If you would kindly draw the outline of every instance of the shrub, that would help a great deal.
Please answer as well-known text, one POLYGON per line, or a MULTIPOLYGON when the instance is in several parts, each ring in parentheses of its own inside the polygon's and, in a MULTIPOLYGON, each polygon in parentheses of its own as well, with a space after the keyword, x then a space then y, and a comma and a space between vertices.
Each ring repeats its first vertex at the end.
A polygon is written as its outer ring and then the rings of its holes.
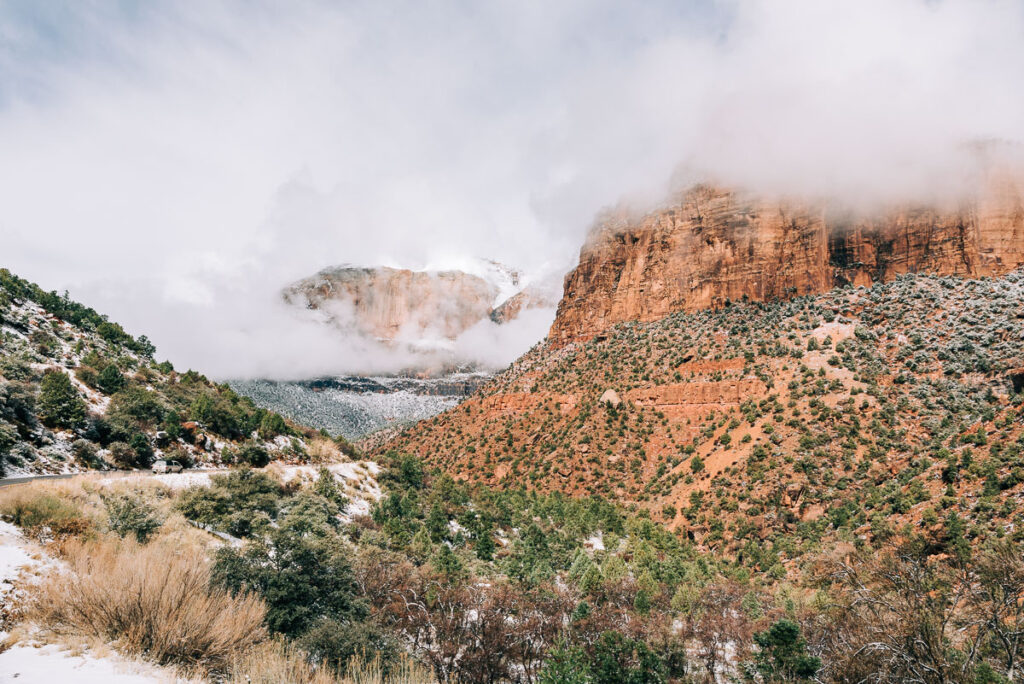
POLYGON ((123 538, 129 534, 133 534, 138 541, 143 544, 147 543, 152 535, 162 526, 163 520, 154 507, 140 496, 126 495, 105 496, 103 500, 108 516, 108 523, 111 530, 123 538))
POLYGON ((754 639, 759 648, 754 665, 756 670, 766 682, 784 681, 789 682, 798 682, 811 681, 822 667, 822 661, 808 653, 806 641, 802 638, 799 626, 790 620, 783 619, 776 622, 766 631, 755 634, 754 639))
POLYGON ((399 651, 399 645, 394 638, 388 635, 375 625, 363 622, 352 624, 339 622, 329 618, 321 618, 298 641, 299 645, 308 652, 315 662, 339 672, 344 672, 351 661, 363 654, 372 653, 379 659, 379 665, 385 672, 396 662, 399 651))
POLYGON ((334 540, 311 539, 281 528, 273 531, 268 542, 251 544, 242 552, 232 548, 221 548, 217 552, 213 570, 213 582, 237 595, 252 590, 267 601, 267 624, 271 631, 294 637, 304 634, 322 618, 345 622, 365 617, 368 611, 364 601, 357 596, 358 590, 345 549, 334 540))
POLYGON ((337 680, 332 673, 322 668, 315 667, 309 660, 308 654, 284 639, 278 638, 263 643, 236 656, 231 662, 228 668, 230 676, 224 680, 228 684, 337 684, 337 680))
POLYGON ((237 462, 246 464, 255 467, 264 467, 269 463, 270 459, 268 451, 263 447, 257 444, 247 443, 241 447, 237 455, 237 462))
POLYGON ((4 476, 4 464, 6 460, 6 456, 9 451, 18 441, 19 435, 16 427, 6 421, 0 420, 0 476, 4 476))
POLYGON ((77 439, 72 444, 72 453, 77 461, 89 468, 98 468, 104 465, 104 460, 98 456, 98 447, 91 441, 84 439, 77 439))
POLYGON ((52 574, 44 583, 31 590, 29 617, 54 631, 117 642, 120 647, 130 653, 144 656, 160 664, 178 664, 214 668, 223 667, 243 649, 251 646, 265 635, 262 624, 266 610, 261 601, 248 593, 233 595, 210 585, 209 567, 201 550, 179 549, 172 553, 156 545, 141 547, 130 542, 89 544, 73 543, 67 547, 67 571, 52 574))
POLYGON ((130 446, 135 453, 135 464, 141 467, 148 467, 152 463, 154 452, 148 436, 140 431, 131 436, 129 443, 130 446))
POLYGON ((269 440, 279 435, 288 434, 289 430, 283 418, 277 413, 268 412, 261 420, 258 432, 260 439, 269 440))
POLYGON ((17 487, 9 492, 5 492, 0 502, 0 514, 11 518, 14 524, 25 529, 28 534, 37 538, 64 538, 84 533, 89 527, 89 523, 78 507, 54 495, 34 487, 17 487))
POLYGON ((335 462, 341 459, 341 452, 339 448, 332 440, 320 436, 308 441, 307 451, 309 456, 309 460, 315 463, 330 463, 335 462))
POLYGON ((588 684, 592 681, 585 652, 580 647, 570 647, 564 643, 560 643, 548 654, 539 677, 539 684, 588 684))
POLYGON ((224 680, 227 684, 432 684, 436 681, 431 672, 420 665, 403 653, 387 669, 379 656, 369 659, 363 653, 351 658, 346 664, 347 677, 338 680, 330 670, 314 666, 310 661, 307 653, 284 639, 274 639, 259 645, 234 659, 229 668, 229 677, 224 680))
POLYGON ((115 393, 112 398, 108 415, 111 419, 119 418, 140 421, 159 422, 165 414, 166 410, 156 393, 137 386, 127 386, 115 393))
POLYGON ((243 537, 269 524, 272 519, 277 516, 280 500, 284 493, 280 484, 267 474, 241 468, 226 475, 212 475, 210 487, 195 487, 183 493, 176 506, 188 519, 243 537))
POLYGON ((590 666, 593 684, 658 684, 666 680, 664 663, 644 642, 628 638, 617 632, 609 631, 603 633, 594 648, 590 666))
POLYGON ((133 468, 137 465, 138 455, 135 449, 123 442, 114 442, 108 446, 111 457, 117 467, 124 469, 129 469, 133 468))
POLYGON ((125 382, 124 378, 117 366, 112 363, 104 368, 98 375, 96 379, 95 384, 100 390, 109 395, 117 392, 124 386, 125 382))

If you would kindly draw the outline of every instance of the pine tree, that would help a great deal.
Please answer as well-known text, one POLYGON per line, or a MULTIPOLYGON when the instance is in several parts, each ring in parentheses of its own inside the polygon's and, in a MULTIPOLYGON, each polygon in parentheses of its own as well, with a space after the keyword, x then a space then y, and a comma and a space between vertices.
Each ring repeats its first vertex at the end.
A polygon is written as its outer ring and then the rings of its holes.
POLYGON ((43 424, 52 428, 74 428, 83 422, 86 417, 87 408, 85 402, 81 398, 66 374, 57 370, 50 370, 45 373, 41 382, 37 405, 38 415, 43 424))
POLYGON ((493 556, 496 546, 493 536, 493 530, 488 526, 482 530, 477 539, 475 545, 475 551, 478 558, 485 561, 489 561, 493 560, 493 556))
POLYGON ((99 374, 95 385, 102 391, 107 394, 113 394, 119 390, 124 386, 124 378, 117 366, 113 364, 108 364, 99 374))
POLYGON ((759 648, 755 661, 755 667, 764 682, 799 682, 810 681, 823 666, 819 658, 812 656, 807 652, 806 640, 802 638, 799 626, 790 620, 783 619, 776 622, 768 630, 756 634, 754 640, 759 648))

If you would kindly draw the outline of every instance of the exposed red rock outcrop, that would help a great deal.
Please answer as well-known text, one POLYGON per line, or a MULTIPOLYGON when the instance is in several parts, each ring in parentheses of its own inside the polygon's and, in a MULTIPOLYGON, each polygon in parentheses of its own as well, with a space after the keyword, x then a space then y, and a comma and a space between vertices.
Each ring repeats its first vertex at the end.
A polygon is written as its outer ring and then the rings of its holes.
POLYGON ((704 186, 691 189, 673 205, 636 218, 623 211, 609 213, 598 223, 581 251, 579 265, 565 277, 563 296, 549 338, 556 343, 587 339, 621 321, 654 321, 674 312, 714 308, 744 298, 761 301, 824 292, 841 284, 867 285, 913 271, 971 276, 1000 275, 1024 263, 1024 202, 1021 184, 1005 176, 990 182, 977 198, 947 212, 933 207, 904 207, 866 217, 838 210, 826 203, 791 203, 746 196, 736 192, 704 186))

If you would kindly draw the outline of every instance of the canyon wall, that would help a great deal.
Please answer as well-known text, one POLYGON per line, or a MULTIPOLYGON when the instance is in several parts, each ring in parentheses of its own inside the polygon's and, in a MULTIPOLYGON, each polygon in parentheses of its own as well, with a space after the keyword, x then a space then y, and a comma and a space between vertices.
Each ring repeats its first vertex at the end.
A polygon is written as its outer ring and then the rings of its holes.
POLYGON ((443 271, 431 272, 383 267, 338 267, 328 269, 288 287, 283 294, 286 301, 319 311, 340 328, 354 331, 382 341, 430 339, 452 339, 473 325, 489 316, 499 291, 497 286, 478 276, 458 271, 443 271))
POLYGON ((769 200, 709 186, 698 186, 681 195, 674 204, 636 218, 625 211, 609 212, 600 219, 581 250, 579 265, 565 277, 564 292, 548 339, 557 344, 588 339, 621 321, 653 321, 675 312, 715 308, 740 299, 767 301, 820 292, 845 284, 868 285, 911 272, 972 276, 999 275, 1024 264, 1024 186, 1008 175, 987 179, 983 190, 947 209, 930 206, 906 206, 868 213, 840 209, 836 203, 806 203, 769 200))

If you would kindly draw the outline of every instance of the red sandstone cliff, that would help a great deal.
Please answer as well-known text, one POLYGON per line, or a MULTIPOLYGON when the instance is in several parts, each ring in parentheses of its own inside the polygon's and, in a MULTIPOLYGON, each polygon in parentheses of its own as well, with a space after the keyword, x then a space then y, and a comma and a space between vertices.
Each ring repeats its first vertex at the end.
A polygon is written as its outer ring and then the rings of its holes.
POLYGON ((579 265, 565 277, 563 296, 549 336, 555 344, 588 338, 621 321, 653 321, 675 312, 720 306, 733 299, 769 300, 822 292, 842 284, 867 285, 910 272, 980 276, 1002 274, 1024 263, 1024 185, 1004 176, 987 183, 985 190, 953 211, 921 206, 899 208, 866 216, 838 210, 828 204, 788 203, 757 198, 701 185, 683 194, 675 204, 635 219, 624 212, 612 212, 599 221, 581 251, 579 265))

